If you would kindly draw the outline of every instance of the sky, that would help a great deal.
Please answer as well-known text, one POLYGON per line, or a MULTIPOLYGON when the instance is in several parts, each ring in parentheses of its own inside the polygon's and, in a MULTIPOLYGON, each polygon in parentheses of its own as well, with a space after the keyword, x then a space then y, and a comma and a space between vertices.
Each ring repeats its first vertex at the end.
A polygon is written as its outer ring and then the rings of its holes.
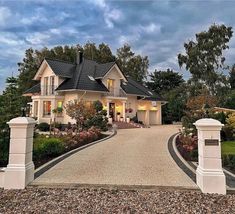
MULTIPOLYGON (((50 48, 59 45, 69 45, 84 44, 88 41, 98 43, 108 43, 114 53, 116 53, 116 49, 126 43, 130 44, 135 54, 148 55, 150 63, 149 70, 151 73, 155 69, 165 69, 170 68, 182 74, 185 79, 189 78, 190 74, 179 68, 177 60, 178 53, 184 52, 183 43, 195 38, 195 34, 208 29, 211 24, 223 24, 231 26, 235 29, 235 0, 178 0, 132 1, 121 0, 117 1, 103 0, 33 0, 0 0, 0 91, 4 90, 6 77, 13 75, 18 75, 17 67, 17 63, 22 61, 26 49, 31 47, 34 49, 40 49, 46 46, 50 48)), ((229 66, 235 63, 235 34, 229 43, 230 49, 225 52, 226 62, 229 66)))

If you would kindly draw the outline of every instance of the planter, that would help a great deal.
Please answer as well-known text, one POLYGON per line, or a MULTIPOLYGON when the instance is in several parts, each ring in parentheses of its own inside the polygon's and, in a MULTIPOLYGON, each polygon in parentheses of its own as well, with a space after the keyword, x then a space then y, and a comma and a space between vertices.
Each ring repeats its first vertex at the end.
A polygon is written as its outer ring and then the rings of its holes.
POLYGON ((120 115, 117 115, 117 120, 119 123, 120 119, 120 115))
POLYGON ((113 120, 114 119, 110 117, 109 119, 108 117, 108 123, 111 124, 112 124, 113 120))
POLYGON ((130 118, 128 116, 126 119, 127 124, 128 123, 130 123, 130 118))
POLYGON ((123 122, 124 120, 124 118, 122 117, 120 117, 120 122, 123 122))

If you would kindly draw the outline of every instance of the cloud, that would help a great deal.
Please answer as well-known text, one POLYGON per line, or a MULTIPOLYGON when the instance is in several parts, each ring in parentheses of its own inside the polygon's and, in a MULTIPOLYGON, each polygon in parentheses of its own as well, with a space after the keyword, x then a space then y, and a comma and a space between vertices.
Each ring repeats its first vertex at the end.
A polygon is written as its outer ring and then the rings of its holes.
POLYGON ((2 26, 6 24, 6 21, 9 20, 7 19, 11 17, 11 12, 9 8, 7 7, 1 7, 0 5, 0 26, 2 26))
MULTIPOLYGON (((235 29, 234 21, 235 17, 234 9, 235 5, 234 1, 173 1, 169 0, 161 1, 124 1, 91 0, 85 1, 69 1, 69 4, 66 0, 54 1, 43 0, 33 1, 24 0, 20 1, 0 1, 0 91, 4 82, 1 78, 5 78, 11 74, 12 70, 17 71, 17 62, 21 61, 24 55, 25 50, 31 47, 35 49, 39 49, 45 46, 50 48, 57 45, 70 45, 83 44, 89 41, 97 43, 105 42, 110 45, 113 52, 125 43, 129 43, 135 53, 149 56, 150 64, 149 70, 152 71, 156 68, 161 69, 171 68, 177 71, 184 72, 184 77, 188 79, 189 73, 179 69, 177 58, 177 54, 184 51, 183 43, 195 38, 195 34, 207 29, 212 23, 222 23, 235 29)), ((235 34, 228 46, 231 48, 225 52, 226 62, 230 65, 235 63, 235 34)))

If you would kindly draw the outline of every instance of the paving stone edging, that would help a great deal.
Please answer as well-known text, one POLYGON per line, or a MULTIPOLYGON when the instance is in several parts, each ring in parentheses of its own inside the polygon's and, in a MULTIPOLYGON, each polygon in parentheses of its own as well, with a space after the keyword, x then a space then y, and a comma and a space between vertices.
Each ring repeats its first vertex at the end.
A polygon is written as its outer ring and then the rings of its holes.
MULTIPOLYGON (((168 150, 171 155, 173 159, 180 168, 196 183, 196 171, 197 165, 196 165, 191 162, 187 162, 181 155, 178 150, 176 146, 176 137, 180 134, 178 133, 175 134, 169 138, 168 143, 168 150)), ((235 193, 235 175, 223 168, 226 178, 227 188, 228 193, 235 193)))
POLYGON ((60 162, 72 155, 86 148, 101 142, 105 141, 109 139, 117 134, 117 132, 115 129, 112 134, 104 138, 90 143, 77 148, 67 152, 68 153, 63 154, 60 156, 46 163, 37 169, 35 171, 34 175, 35 179, 37 178, 51 168, 60 162))
POLYGON ((179 134, 180 133, 176 133, 169 138, 168 143, 168 150, 171 156, 176 163, 196 184, 196 175, 192 169, 192 168, 182 157, 178 151, 176 145, 176 138, 179 134))

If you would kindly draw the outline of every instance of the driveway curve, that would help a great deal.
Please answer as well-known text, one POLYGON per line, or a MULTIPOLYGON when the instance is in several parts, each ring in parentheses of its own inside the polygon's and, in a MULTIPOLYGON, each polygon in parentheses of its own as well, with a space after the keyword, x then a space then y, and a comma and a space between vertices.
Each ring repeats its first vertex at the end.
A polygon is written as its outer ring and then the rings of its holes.
POLYGON ((132 129, 118 130, 117 135, 103 142, 94 145, 78 152, 62 161, 40 176, 32 183, 40 185, 83 184, 94 184, 101 185, 105 184, 112 185, 129 185, 164 186, 197 187, 194 183, 177 165, 171 157, 168 151, 167 144, 168 140, 173 134, 177 132, 179 127, 171 125, 165 125, 161 126, 153 126, 147 129, 132 129))

